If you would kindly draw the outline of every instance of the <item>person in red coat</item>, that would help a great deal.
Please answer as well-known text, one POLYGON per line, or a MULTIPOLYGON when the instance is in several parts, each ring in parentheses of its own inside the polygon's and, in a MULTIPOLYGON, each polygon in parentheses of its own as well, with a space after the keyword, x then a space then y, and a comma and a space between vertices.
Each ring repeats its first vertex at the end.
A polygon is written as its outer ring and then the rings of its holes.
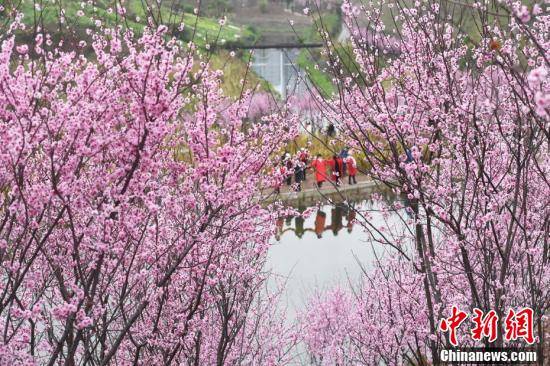
POLYGON ((322 158, 321 154, 318 154, 316 159, 312 161, 311 166, 314 171, 317 185, 320 189, 322 187, 322 183, 326 180, 326 170, 327 162, 322 158))
POLYGON ((349 155, 346 159, 346 161, 348 169, 348 176, 349 174, 348 180, 349 185, 353 184, 357 184, 356 178, 357 170, 357 164, 355 158, 351 155, 349 155))

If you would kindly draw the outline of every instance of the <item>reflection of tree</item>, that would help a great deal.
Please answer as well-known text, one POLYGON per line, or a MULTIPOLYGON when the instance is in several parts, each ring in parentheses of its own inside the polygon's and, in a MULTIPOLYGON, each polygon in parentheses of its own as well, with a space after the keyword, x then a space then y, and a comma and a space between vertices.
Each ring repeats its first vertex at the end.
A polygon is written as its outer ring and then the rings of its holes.
POLYGON ((292 220, 294 216, 287 216, 285 219, 285 224, 288 226, 292 225, 292 220))

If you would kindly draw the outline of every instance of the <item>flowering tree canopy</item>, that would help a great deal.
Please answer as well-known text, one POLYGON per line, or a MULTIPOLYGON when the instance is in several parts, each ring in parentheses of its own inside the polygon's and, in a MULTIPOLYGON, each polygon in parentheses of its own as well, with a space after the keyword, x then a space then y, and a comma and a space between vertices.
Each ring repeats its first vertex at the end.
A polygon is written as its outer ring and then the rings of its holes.
MULTIPOLYGON (((370 274, 353 298, 338 293, 326 302, 314 301, 302 321, 309 330, 305 337, 312 357, 321 364, 379 364, 401 365, 407 362, 417 365, 437 363, 436 350, 450 343, 444 334, 437 331, 439 320, 449 315, 453 304, 471 313, 475 307, 485 311, 496 310, 501 328, 509 308, 528 307, 534 309, 537 346, 542 350, 550 286, 549 245, 550 189, 549 122, 550 94, 548 74, 549 64, 549 19, 539 4, 527 7, 519 2, 469 2, 465 3, 421 1, 409 4, 381 1, 360 6, 346 0, 342 8, 358 70, 346 70, 344 48, 325 38, 329 69, 338 87, 338 94, 325 102, 325 110, 348 145, 364 154, 370 168, 365 174, 403 198, 390 208, 401 214, 407 230, 382 231, 372 225, 367 212, 363 212, 361 221, 374 240, 387 247, 393 258, 382 259, 375 274, 370 274), (335 348, 331 325, 315 326, 320 312, 329 312, 323 319, 330 319, 335 311, 348 314, 350 331, 335 348), (392 330, 373 337, 372 323, 392 330), (377 44, 391 44, 394 53, 377 44), (327 305, 339 300, 339 305, 327 305)), ((463 337, 458 336, 462 345, 473 345, 471 338, 463 337)), ((503 334, 499 334, 495 344, 504 345, 503 334)))
POLYGON ((287 336, 283 319, 275 314, 273 294, 259 298, 265 278, 262 268, 274 221, 273 212, 261 204, 260 188, 270 184, 268 158, 293 132, 276 116, 266 117, 270 123, 244 126, 249 101, 228 102, 219 89, 221 72, 211 70, 200 54, 166 37, 166 28, 148 29, 136 40, 130 31, 107 30, 93 36, 93 55, 61 51, 43 44, 43 34, 37 34, 35 44, 18 44, 13 33, 20 25, 16 22, 0 40, 0 252, 2 284, 0 291, 0 363, 75 364, 242 364, 285 363, 287 336), (41 57, 30 58, 29 48, 41 57))

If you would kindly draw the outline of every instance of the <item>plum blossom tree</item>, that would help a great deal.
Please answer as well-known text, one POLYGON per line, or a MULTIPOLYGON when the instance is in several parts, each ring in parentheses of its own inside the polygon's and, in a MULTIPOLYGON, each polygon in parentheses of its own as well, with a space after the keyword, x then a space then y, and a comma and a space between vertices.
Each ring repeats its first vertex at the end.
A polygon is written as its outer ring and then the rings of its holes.
POLYGON ((0 364, 86 365, 127 364, 284 364, 290 359, 286 345, 292 344, 292 335, 275 307, 276 293, 262 295, 266 276, 262 268, 276 213, 261 203, 261 188, 272 186, 268 156, 293 135, 292 120, 276 115, 266 116, 266 124, 243 125, 248 112, 248 99, 228 102, 219 88, 221 72, 210 69, 202 54, 166 36, 166 27, 147 29, 137 40, 130 31, 108 29, 92 36, 92 56, 73 50, 65 52, 42 43, 45 35, 38 32, 34 44, 18 44, 14 34, 21 24, 16 21, 0 39, 0 278, 0 364), (41 57, 30 58, 29 48, 41 57))
POLYGON ((303 338, 312 365, 332 365, 359 364, 363 365, 384 364, 421 364, 425 359, 424 355, 429 351, 423 341, 430 336, 427 326, 427 314, 421 300, 422 286, 422 276, 407 269, 398 259, 384 264, 384 268, 367 273, 363 282, 352 293, 346 289, 338 288, 325 293, 317 294, 310 302, 306 310, 301 315, 299 320, 302 324, 303 338), (405 291, 410 294, 406 302, 399 300, 405 291), (403 349, 413 349, 417 352, 403 353, 403 349))
POLYGON ((271 114, 276 107, 276 101, 275 97, 271 94, 267 92, 260 92, 253 93, 249 101, 249 105, 247 117, 251 121, 256 122, 260 122, 262 117, 266 116, 271 114))
POLYGON ((323 128, 324 121, 323 120, 323 114, 321 109, 318 105, 320 102, 320 97, 312 93, 312 92, 290 98, 289 99, 290 104, 294 113, 299 116, 302 127, 312 135, 323 128))
MULTIPOLYGON (((540 4, 525 5, 514 1, 485 2, 382 1, 360 5, 345 0, 342 8, 358 70, 346 70, 346 49, 326 38, 325 55, 338 92, 324 103, 326 117, 333 120, 341 139, 364 155, 370 168, 365 174, 400 197, 394 205, 384 208, 400 214, 405 228, 383 231, 371 223, 368 212, 359 212, 358 219, 376 242, 388 249, 389 255, 375 263, 378 269, 368 275, 362 286, 345 296, 338 292, 323 300, 314 300, 301 319, 307 331, 304 339, 312 359, 321 364, 437 364, 437 349, 450 345, 447 335, 437 330, 440 320, 450 315, 452 305, 471 314, 474 308, 497 312, 499 334, 493 345, 525 344, 504 340, 505 319, 509 309, 529 307, 534 310, 535 345, 541 352, 548 336, 548 317, 550 279, 549 252, 550 208, 549 157, 549 18, 540 4), (345 322, 337 328, 347 327, 336 348, 330 336, 335 319, 345 322), (392 55, 377 44, 391 44, 392 55), (365 23, 369 31, 365 38, 365 23)), ((475 342, 470 336, 471 325, 466 323, 458 333, 459 343, 463 346, 489 344, 487 337, 475 342)))

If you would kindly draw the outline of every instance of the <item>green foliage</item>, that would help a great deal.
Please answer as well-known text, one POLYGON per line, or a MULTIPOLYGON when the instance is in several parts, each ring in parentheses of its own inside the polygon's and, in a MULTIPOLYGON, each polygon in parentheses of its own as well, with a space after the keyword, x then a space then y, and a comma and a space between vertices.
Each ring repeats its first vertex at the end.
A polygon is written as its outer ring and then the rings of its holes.
POLYGON ((313 17, 313 24, 309 27, 298 32, 300 39, 308 43, 315 43, 323 41, 320 34, 320 30, 328 32, 329 36, 333 39, 337 38, 341 30, 341 25, 342 21, 341 16, 339 12, 324 12, 326 13, 314 14, 313 17))
MULTIPOLYGON (((322 62, 318 61, 312 60, 312 56, 304 49, 300 54, 297 60, 297 64, 301 69, 305 71, 311 83, 320 91, 323 96, 327 97, 333 94, 335 90, 335 87, 331 80, 330 76, 326 73, 321 70, 321 67, 315 67, 322 62)), ((316 60, 320 60, 319 56, 316 60)))
POLYGON ((240 80, 246 80, 246 84, 244 89, 268 90, 269 86, 267 82, 261 79, 251 72, 246 72, 247 68, 246 61, 237 56, 231 57, 229 51, 221 50, 212 54, 210 60, 212 68, 223 71, 222 83, 221 86, 224 94, 233 98, 238 98, 241 94, 243 87, 240 80))
POLYGON ((267 0, 260 0, 259 2, 259 6, 260 10, 262 13, 266 13, 267 10, 268 2, 267 0))
POLYGON ((213 19, 193 14, 193 9, 187 5, 173 6, 155 6, 156 2, 149 2, 151 9, 147 11, 142 0, 129 0, 125 3, 126 13, 124 17, 118 14, 115 6, 121 2, 114 0, 95 0, 93 6, 78 1, 44 2, 43 8, 36 8, 32 0, 5 0, 4 11, 0 12, 0 23, 7 23, 15 14, 15 10, 24 14, 23 21, 29 30, 27 36, 33 31, 35 23, 44 30, 61 39, 71 35, 76 39, 86 38, 86 29, 97 29, 96 20, 101 21, 101 26, 112 27, 119 25, 132 29, 138 36, 142 32, 150 18, 155 26, 162 24, 167 25, 174 35, 186 41, 192 40, 201 47, 216 40, 231 43, 246 43, 253 42, 257 37, 251 29, 238 27, 230 23, 220 26, 217 19, 213 19), (185 25, 184 30, 180 32, 178 28, 182 21, 185 25), (82 9, 81 4, 86 4, 82 9))
POLYGON ((210 0, 206 3, 207 15, 210 17, 218 17, 218 18, 228 14, 228 13, 232 11, 232 6, 230 1, 226 0, 210 0))
MULTIPOLYGON (((338 37, 341 29, 341 17, 336 13, 325 13, 321 14, 320 18, 316 19, 316 24, 320 29, 324 29, 333 38, 338 37)), ((310 40, 320 40, 319 33, 317 29, 312 28, 312 33, 310 36, 310 40)))

